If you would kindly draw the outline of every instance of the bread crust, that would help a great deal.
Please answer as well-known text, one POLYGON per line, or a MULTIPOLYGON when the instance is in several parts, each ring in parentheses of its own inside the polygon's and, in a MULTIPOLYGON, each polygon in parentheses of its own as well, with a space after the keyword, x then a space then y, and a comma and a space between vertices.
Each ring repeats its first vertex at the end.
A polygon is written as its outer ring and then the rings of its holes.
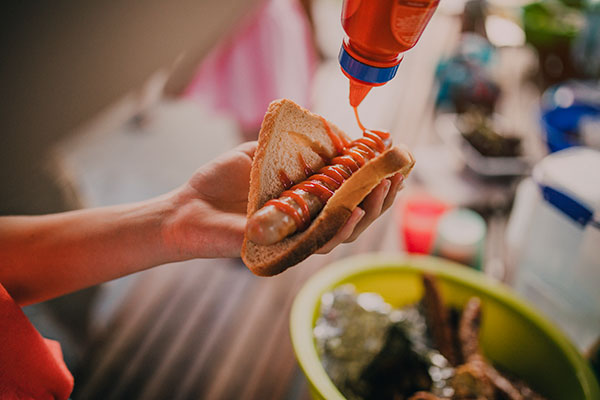
MULTIPOLYGON (((394 146, 368 162, 343 183, 333 195, 307 229, 292 235, 273 245, 259 245, 244 237, 241 255, 246 266, 255 274, 261 276, 270 276, 278 274, 308 257, 332 239, 346 222, 354 210, 382 179, 389 177, 399 172, 406 177, 414 166, 414 159, 405 146, 394 146)), ((259 199, 259 184, 267 184, 260 181, 261 169, 265 167, 262 163, 269 146, 269 135, 273 134, 275 119, 282 106, 291 105, 299 107, 289 100, 280 100, 270 105, 262 125, 258 146, 252 166, 248 210, 248 218, 269 199, 259 199)), ((318 117, 308 111, 301 109, 312 116, 318 117)), ((270 197, 277 197, 282 190, 270 197)), ((331 142, 324 145, 332 146, 331 142)), ((336 132, 342 132, 336 127, 336 132)))

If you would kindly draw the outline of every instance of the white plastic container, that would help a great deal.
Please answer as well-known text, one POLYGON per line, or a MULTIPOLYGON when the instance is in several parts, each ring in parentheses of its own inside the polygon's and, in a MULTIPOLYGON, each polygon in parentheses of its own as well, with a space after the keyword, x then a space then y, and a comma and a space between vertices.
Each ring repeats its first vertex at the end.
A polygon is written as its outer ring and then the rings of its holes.
POLYGON ((509 255, 515 268, 514 283, 516 290, 530 300, 566 332, 581 351, 587 351, 600 337, 600 152, 584 148, 571 148, 547 156, 533 169, 533 176, 520 183, 507 229, 506 239, 509 255))
POLYGON ((483 261, 483 253, 486 231, 486 224, 483 218, 478 214, 470 209, 460 208, 445 213, 438 222, 434 245, 433 254, 468 265, 476 269, 481 270, 483 261))

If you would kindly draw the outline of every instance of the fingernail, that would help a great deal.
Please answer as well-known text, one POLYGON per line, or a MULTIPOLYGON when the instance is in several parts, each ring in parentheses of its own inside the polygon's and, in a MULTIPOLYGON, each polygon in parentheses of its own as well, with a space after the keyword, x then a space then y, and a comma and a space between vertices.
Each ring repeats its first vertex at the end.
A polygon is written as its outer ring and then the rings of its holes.
POLYGON ((385 180, 385 184, 384 189, 386 195, 388 193, 391 186, 391 181, 388 179, 385 180))
POLYGON ((366 212, 362 208, 358 208, 358 212, 357 221, 359 221, 364 216, 366 212))

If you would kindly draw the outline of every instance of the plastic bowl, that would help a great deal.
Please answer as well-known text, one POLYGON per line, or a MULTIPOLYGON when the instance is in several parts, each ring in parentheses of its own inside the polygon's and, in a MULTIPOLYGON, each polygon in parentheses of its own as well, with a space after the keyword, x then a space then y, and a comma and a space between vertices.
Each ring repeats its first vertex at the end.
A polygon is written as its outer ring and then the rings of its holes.
POLYGON ((518 376, 551 399, 600 399, 600 388, 588 364, 561 332, 503 285, 487 279, 483 274, 451 262, 428 256, 407 256, 371 254, 340 260, 312 277, 304 286, 295 299, 291 313, 291 338, 298 362, 308 380, 314 399, 345 399, 331 381, 321 364, 315 346, 312 332, 319 310, 321 294, 345 283, 353 283, 359 292, 378 292, 393 306, 398 307, 415 302, 421 298, 423 290, 420 276, 425 270, 437 276, 445 302, 460 307, 472 296, 481 297, 483 304, 481 343, 484 354, 497 366, 518 376))

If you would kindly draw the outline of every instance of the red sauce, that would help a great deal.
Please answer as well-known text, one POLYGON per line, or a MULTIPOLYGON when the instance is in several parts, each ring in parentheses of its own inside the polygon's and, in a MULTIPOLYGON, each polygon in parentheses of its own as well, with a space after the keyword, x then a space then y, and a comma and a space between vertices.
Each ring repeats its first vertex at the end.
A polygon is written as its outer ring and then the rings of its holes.
POLYGON ((304 160, 301 153, 298 153, 298 157, 299 161, 303 168, 305 176, 309 176, 313 174, 314 172, 310 165, 304 160))
MULTIPOLYGON (((377 138, 385 140, 390 137, 390 133, 386 132, 379 131, 367 130, 361 122, 358 113, 357 107, 353 107, 354 112, 357 124, 363 133, 363 138, 357 140, 360 141, 369 138, 379 142, 377 138)), ((386 148, 384 146, 378 151, 382 151, 386 148)))
POLYGON ((362 124, 359 117, 357 108, 355 105, 353 108, 356 120, 358 125, 360 129, 364 132, 366 131, 366 129, 362 124))
MULTIPOLYGON (((317 179, 313 180, 309 179, 293 187, 292 189, 301 190, 305 192, 310 193, 318 197, 320 201, 324 204, 333 195, 333 191, 330 189, 323 183, 317 179)), ((301 202, 305 203, 304 198, 301 202)))
POLYGON ((320 116, 319 118, 320 118, 328 135, 332 142, 337 154, 341 153, 342 151, 348 144, 345 138, 342 137, 333 132, 326 119, 320 116))
POLYGON ((318 149, 311 149, 320 157, 324 164, 328 164, 330 159, 327 155, 323 153, 318 149))
POLYGON ((342 155, 344 156, 339 156, 334 158, 332 161, 333 164, 338 164, 344 167, 351 174, 360 168, 360 164, 356 161, 354 159, 351 155, 342 155))
POLYGON ((281 183, 284 187, 286 189, 290 188, 293 184, 293 182, 286 174, 283 170, 279 170, 278 175, 279 179, 281 183))
POLYGON ((348 171, 344 166, 337 164, 334 165, 331 165, 327 167, 329 170, 329 175, 335 177, 341 182, 350 177, 352 171, 348 171))
POLYGON ((318 180, 325 184, 328 188, 334 191, 340 186, 344 179, 339 179, 339 174, 337 175, 333 174, 329 174, 329 170, 325 170, 311 177, 312 180, 318 180))
MULTIPOLYGON (((375 157, 376 153, 369 145, 359 140, 355 141, 355 143, 356 147, 361 151, 366 153, 369 158, 369 159, 375 157)), ((373 146, 375 150, 376 148, 377 147, 373 146)))
MULTIPOLYGON (((306 192, 316 196, 324 205, 328 200, 341 185, 354 172, 379 153, 383 152, 386 148, 385 140, 389 139, 389 134, 384 132, 366 130, 360 121, 355 107, 355 114, 359 125, 363 131, 364 136, 350 143, 333 132, 325 119, 321 117, 324 126, 336 150, 337 156, 332 159, 330 165, 326 165, 315 174, 312 168, 306 162, 300 153, 298 157, 306 175, 311 178, 291 187, 291 180, 280 170, 280 179, 286 188, 292 188, 283 192, 280 198, 270 200, 264 205, 272 205, 281 211, 289 215, 295 222, 298 230, 304 230, 310 223, 310 210, 301 193, 306 192), (293 206, 282 199, 286 197, 292 200, 300 208, 300 212, 293 206)), ((327 158, 318 153, 325 163, 327 158)))
POLYGON ((295 207, 279 199, 273 199, 264 204, 266 205, 264 206, 271 205, 277 209, 293 218, 295 222, 297 227, 303 226, 303 220, 302 216, 298 212, 295 207))
POLYGON ((302 227, 303 230, 310 222, 310 212, 308 206, 300 194, 293 190, 289 190, 282 193, 282 196, 288 196, 298 204, 301 209, 301 213, 299 215, 300 218, 295 220, 297 227, 302 227))
POLYGON ((380 148, 381 142, 376 139, 381 137, 370 131, 364 131, 363 133, 363 137, 357 140, 358 141, 374 148, 381 153, 384 149, 385 151, 385 146, 381 147, 380 148))
POLYGON ((366 130, 365 132, 371 133, 383 140, 386 140, 390 138, 391 134, 388 132, 379 131, 371 130, 366 130))

